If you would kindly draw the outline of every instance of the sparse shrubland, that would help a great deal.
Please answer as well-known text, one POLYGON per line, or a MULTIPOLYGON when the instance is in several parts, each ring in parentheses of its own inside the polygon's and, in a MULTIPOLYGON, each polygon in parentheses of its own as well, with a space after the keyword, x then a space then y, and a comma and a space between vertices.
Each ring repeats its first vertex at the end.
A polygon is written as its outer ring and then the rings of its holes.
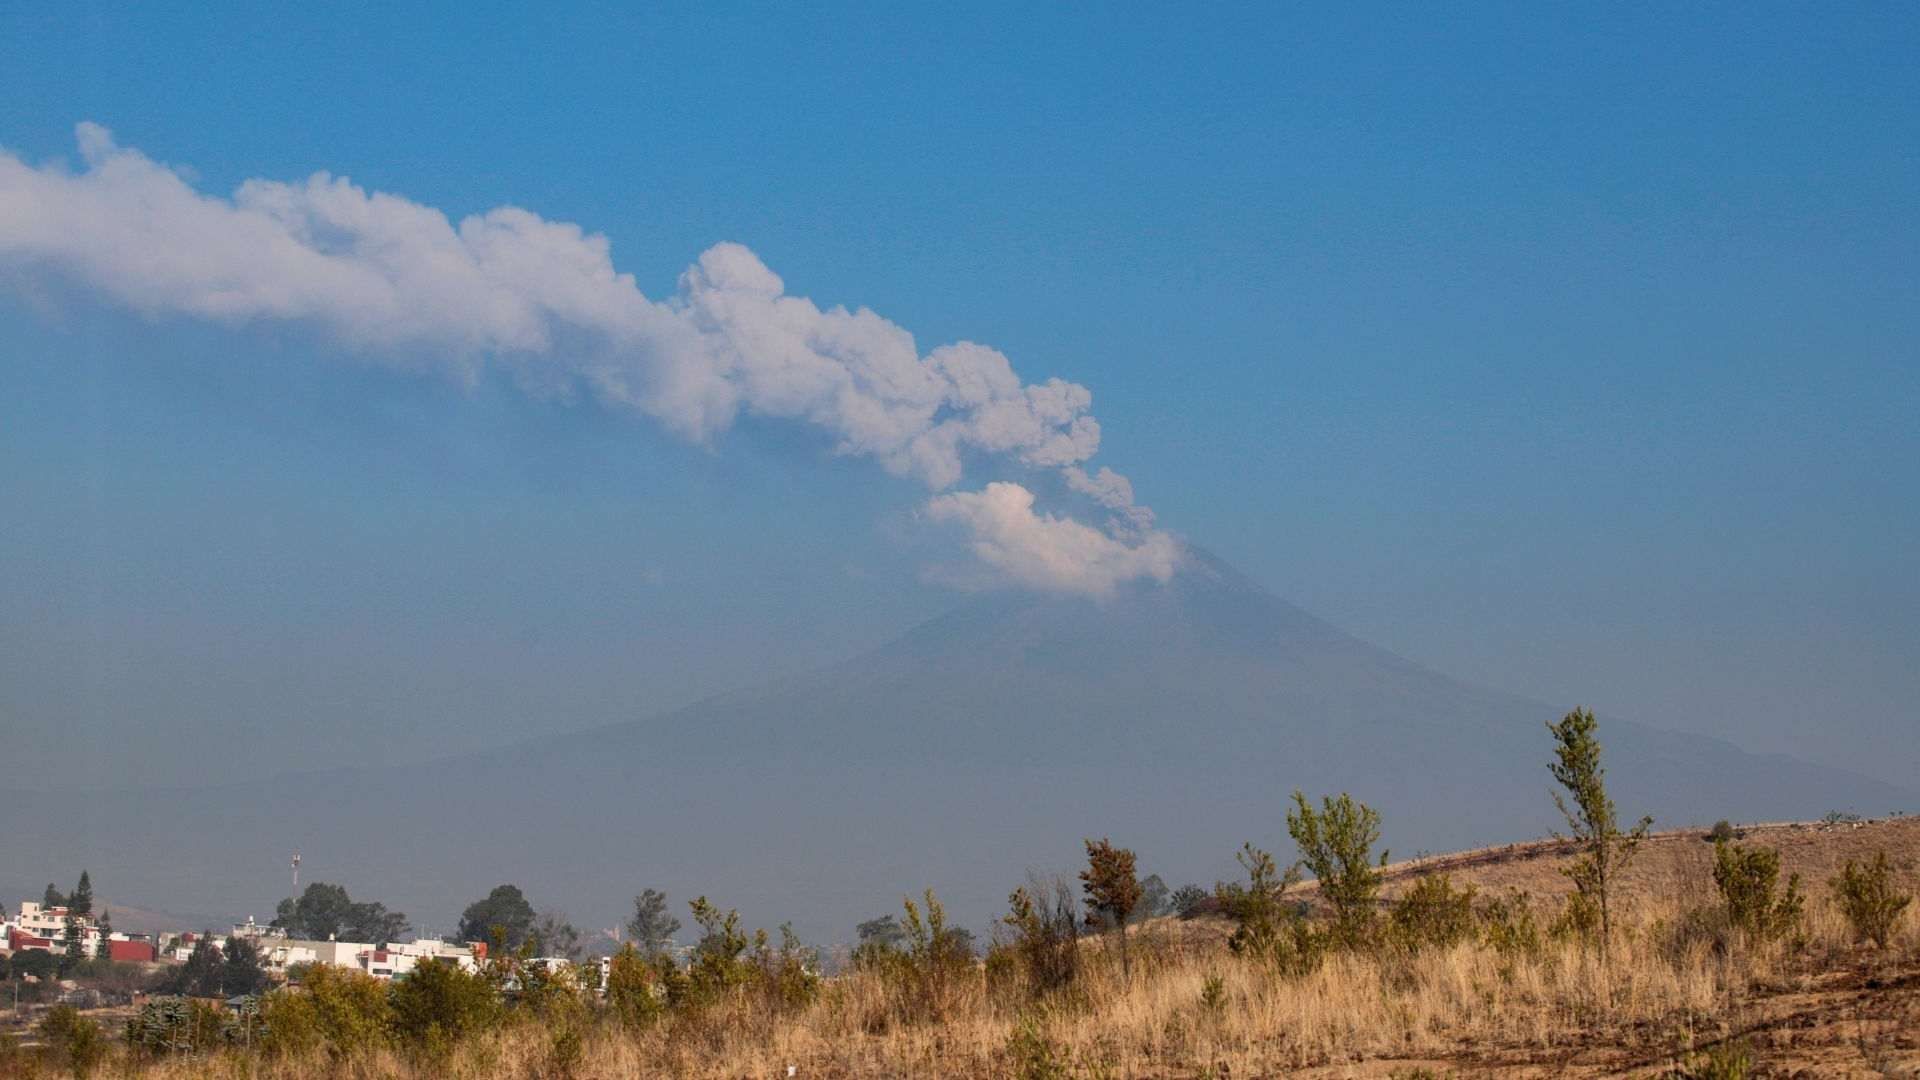
POLYGON ((256 1020, 239 1020, 212 1004, 173 998, 148 1004, 114 1046, 95 1022, 68 1009, 48 1015, 42 1051, 4 1049, 12 1072, 297 1080, 322 1077, 782 1077, 1005 1076, 1039 1078, 1481 1074, 1514 1064, 1538 1074, 1622 1073, 1684 1077, 1764 1076, 1790 1053, 1840 1074, 1871 1059, 1882 1071, 1920 1065, 1920 927, 1910 910, 1911 868, 1884 857, 1848 862, 1823 893, 1803 895, 1779 848, 1719 839, 1708 867, 1697 830, 1675 835, 1694 869, 1666 889, 1627 888, 1623 868, 1645 834, 1612 826, 1590 720, 1575 713, 1557 730, 1575 837, 1562 861, 1571 890, 1497 888, 1457 871, 1389 868, 1374 851, 1380 816, 1344 794, 1313 805, 1297 793, 1286 823, 1314 880, 1249 842, 1237 855, 1245 877, 1167 902, 1184 916, 1130 919, 1143 894, 1129 850, 1090 840, 1081 881, 1035 875, 1013 893, 982 957, 930 890, 902 902, 900 913, 867 920, 844 969, 830 975, 790 930, 747 932, 737 913, 698 897, 689 907, 699 942, 683 962, 668 952, 664 898, 650 891, 636 901, 641 943, 619 951, 599 992, 531 960, 531 946, 498 950, 478 974, 431 962, 391 985, 339 968, 311 968, 296 988, 266 994, 256 1020), (1827 1044, 1811 1036, 1825 993, 1835 995, 1827 1044))

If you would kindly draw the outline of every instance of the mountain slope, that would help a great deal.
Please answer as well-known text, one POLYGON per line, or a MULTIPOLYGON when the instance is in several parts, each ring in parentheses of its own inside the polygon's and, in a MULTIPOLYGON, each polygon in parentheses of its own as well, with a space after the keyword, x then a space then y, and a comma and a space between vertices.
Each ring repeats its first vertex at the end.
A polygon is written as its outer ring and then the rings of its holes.
MULTIPOLYGON (((299 848, 309 880, 332 880, 414 914, 416 925, 448 925, 463 905, 503 880, 605 926, 640 887, 665 886, 679 901, 703 891, 761 923, 790 917, 814 937, 845 938, 853 921, 896 908, 901 893, 936 886, 959 918, 981 929, 1028 868, 1072 866, 1082 837, 1109 835, 1139 850, 1144 871, 1205 883, 1232 872, 1231 852, 1245 839, 1290 855, 1283 824, 1287 794, 1349 791, 1385 813, 1387 843, 1401 853, 1530 838, 1553 824, 1545 724, 1573 702, 1551 706, 1456 682, 1340 632, 1197 551, 1169 584, 1136 587, 1106 601, 1010 594, 982 597, 854 660, 677 711, 554 740, 420 766, 351 769, 201 791, 131 794, 46 823, 0 799, 13 827, 0 840, 6 862, 58 850, 119 876, 112 889, 174 907, 262 914, 283 891, 285 854, 299 848)), ((1816 816, 1834 807, 1876 813, 1920 803, 1914 794, 1851 775, 1602 715, 1602 737, 1622 816, 1650 812, 1663 823, 1816 816)))

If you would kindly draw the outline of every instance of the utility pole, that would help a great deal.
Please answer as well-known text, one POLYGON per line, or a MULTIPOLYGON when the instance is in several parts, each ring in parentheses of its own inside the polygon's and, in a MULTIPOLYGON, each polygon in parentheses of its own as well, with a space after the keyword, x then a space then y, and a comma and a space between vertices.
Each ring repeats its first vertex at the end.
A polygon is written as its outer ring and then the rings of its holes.
POLYGON ((299 894, 299 870, 301 859, 300 854, 296 851, 292 856, 291 862, 292 878, 292 894, 297 901, 299 894))

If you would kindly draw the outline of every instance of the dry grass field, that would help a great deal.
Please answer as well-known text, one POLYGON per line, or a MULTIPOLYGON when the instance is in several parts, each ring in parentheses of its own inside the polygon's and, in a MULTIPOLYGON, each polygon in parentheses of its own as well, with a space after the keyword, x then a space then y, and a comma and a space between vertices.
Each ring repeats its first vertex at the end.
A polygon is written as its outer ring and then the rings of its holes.
POLYGON ((97 1075, 184 1077, 812 1077, 998 1076, 1044 1078, 1555 1076, 1920 1076, 1920 916, 1909 906, 1888 949, 1855 943, 1825 884, 1842 862, 1886 850, 1909 893, 1919 883, 1920 819, 1856 824, 1767 826, 1748 829, 1743 841, 1779 848, 1784 872, 1803 875, 1807 912, 1792 940, 1727 946, 1677 932, 1690 910, 1713 904, 1712 848, 1699 829, 1650 837, 1627 878, 1630 900, 1609 965, 1578 940, 1544 934, 1566 888, 1558 869, 1568 852, 1550 842, 1456 854, 1388 867, 1385 892, 1395 894, 1421 875, 1444 872, 1488 898, 1529 891, 1542 933, 1537 949, 1502 947, 1482 933, 1449 947, 1334 953, 1309 974, 1282 975, 1230 953, 1225 918, 1159 919, 1134 929, 1128 978, 1105 941, 1084 943, 1080 976, 1066 989, 1039 1000, 996 984, 977 966, 934 988, 866 971, 825 979, 809 1003, 781 1011, 750 995, 624 1028, 580 1006, 514 1020, 431 1053, 383 1048, 343 1056, 226 1053, 137 1061, 118 1050, 97 1075))

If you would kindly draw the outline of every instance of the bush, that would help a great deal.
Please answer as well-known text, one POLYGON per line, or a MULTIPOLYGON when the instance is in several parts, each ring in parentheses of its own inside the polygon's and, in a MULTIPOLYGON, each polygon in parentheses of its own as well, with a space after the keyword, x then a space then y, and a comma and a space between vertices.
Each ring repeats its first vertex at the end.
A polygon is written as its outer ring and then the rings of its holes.
POLYGON ((500 1004, 492 986, 481 976, 469 973, 451 961, 428 959, 417 964, 412 971, 392 985, 390 1000, 393 1032, 401 1041, 415 1046, 441 1051, 464 1036, 493 1024, 500 1014, 500 1004))
POLYGON ((244 1035, 244 1029, 232 1024, 221 1010, 205 1002, 177 996, 151 998, 125 1025, 125 1039, 129 1047, 157 1055, 206 1051, 235 1040, 232 1035, 244 1035))
POLYGON ((1300 880, 1296 868, 1280 874, 1270 854, 1247 843, 1236 857, 1248 874, 1247 885, 1220 883, 1216 893, 1223 909, 1238 923, 1228 943, 1233 953, 1273 967, 1284 974, 1303 975, 1319 967, 1327 942, 1325 936, 1315 931, 1299 908, 1284 901, 1284 893, 1300 880))
POLYGON ((750 942, 740 925, 737 910, 721 911, 702 895, 689 903, 693 917, 702 931, 683 983, 669 981, 670 997, 676 1004, 706 1005, 717 1001, 731 991, 748 983, 753 970, 745 954, 750 942))
POLYGON ((300 991, 282 990, 266 996, 262 1011, 267 1046, 279 1053, 296 1054, 323 1048, 336 1059, 343 1059, 387 1045, 391 1037, 394 1021, 387 985, 364 973, 326 965, 316 965, 307 972, 300 991))
POLYGON ((817 951, 802 944, 788 923, 780 927, 781 941, 779 947, 773 947, 765 930, 756 931, 752 962, 762 996, 774 1010, 794 1011, 803 1008, 814 1000, 819 987, 817 951))
POLYGON ((1733 841, 1739 837, 1738 833, 1729 821, 1722 819, 1714 824, 1707 837, 1708 840, 1716 843, 1733 841))
POLYGON ((73 1006, 60 1005, 48 1011, 40 1025, 40 1032, 56 1055, 64 1060, 75 1076, 85 1080, 104 1060, 108 1053, 108 1041, 98 1022, 81 1015, 73 1006))
POLYGON ((1749 848, 1719 840, 1715 849, 1714 882, 1722 897, 1729 923, 1752 940, 1763 941, 1779 937, 1796 925, 1802 916, 1804 905, 1798 873, 1791 875, 1783 893, 1778 888, 1780 856, 1777 850, 1760 847, 1749 848))
POLYGON ((664 1002, 655 994, 653 972, 632 943, 626 943, 611 960, 605 990, 606 1004, 620 1023, 630 1028, 644 1027, 655 1021, 664 1010, 664 1002))
MULTIPOLYGON (((1334 940, 1350 948, 1370 942, 1377 915, 1375 904, 1381 878, 1370 849, 1379 838, 1380 820, 1378 812, 1344 794, 1322 799, 1322 809, 1316 813, 1301 792, 1294 791, 1295 809, 1287 813, 1288 831, 1300 849, 1303 862, 1316 878, 1321 896, 1332 910, 1334 940)), ((1377 865, 1384 865, 1388 856, 1382 851, 1377 865)))
POLYGON ((1073 891, 1064 880, 1046 881, 1034 876, 1027 886, 1016 888, 1009 897, 1010 913, 1001 920, 1000 928, 1008 937, 994 949, 1007 958, 996 964, 990 953, 989 974, 1004 974, 1010 969, 1019 973, 1030 996, 1040 996, 1062 988, 1074 981, 1078 971, 1078 919, 1073 891))
POLYGON ((1481 908, 1478 914, 1483 940, 1504 959, 1511 960, 1517 957, 1538 955, 1542 946, 1542 936, 1534 915, 1530 894, 1515 890, 1505 897, 1489 900, 1481 908))
POLYGON ((1392 938, 1395 944, 1411 952, 1430 946, 1442 948, 1449 947, 1471 936, 1475 927, 1473 887, 1455 888, 1449 876, 1442 874, 1423 877, 1392 907, 1390 918, 1392 938))
POLYGON ((1902 911, 1910 904, 1912 897, 1898 893, 1893 881, 1891 869, 1885 851, 1877 852, 1872 861, 1862 866, 1849 859, 1841 873, 1829 881, 1836 898, 1858 941, 1872 941, 1876 947, 1886 949, 1902 911))

